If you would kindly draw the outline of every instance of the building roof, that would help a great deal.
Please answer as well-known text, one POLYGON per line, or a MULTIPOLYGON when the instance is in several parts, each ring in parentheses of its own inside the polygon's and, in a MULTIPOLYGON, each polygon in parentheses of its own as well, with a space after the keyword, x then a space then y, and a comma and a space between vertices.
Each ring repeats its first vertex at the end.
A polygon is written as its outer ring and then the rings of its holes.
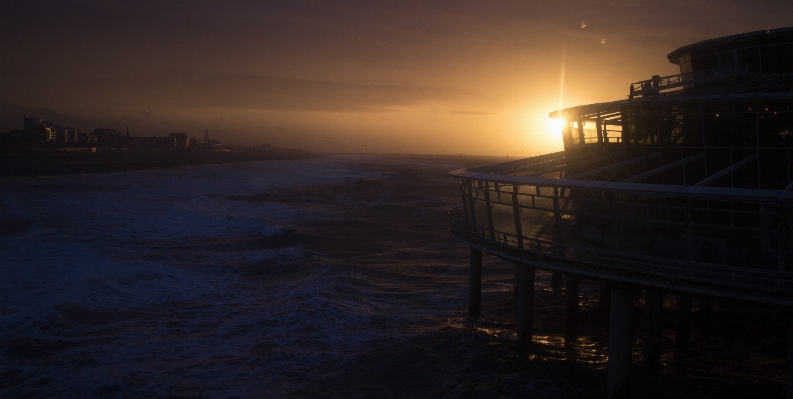
POLYGON ((784 27, 786 28, 769 29, 750 32, 733 35, 710 39, 687 45, 679 48, 671 52, 667 55, 668 60, 674 64, 679 65, 680 61, 680 55, 690 51, 695 48, 713 45, 721 45, 733 41, 744 40, 754 38, 779 36, 783 36, 789 34, 793 34, 793 27, 784 27))

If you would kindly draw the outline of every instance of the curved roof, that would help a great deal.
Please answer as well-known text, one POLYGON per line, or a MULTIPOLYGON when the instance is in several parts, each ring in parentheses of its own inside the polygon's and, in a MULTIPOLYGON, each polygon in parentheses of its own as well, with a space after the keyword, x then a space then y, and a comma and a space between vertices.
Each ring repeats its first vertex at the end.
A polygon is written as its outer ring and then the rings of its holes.
POLYGON ((681 47, 669 53, 667 57, 670 62, 677 65, 680 63, 679 59, 681 54, 688 52, 697 47, 701 47, 707 45, 722 44, 733 41, 749 39, 750 38, 766 36, 766 37, 781 36, 788 34, 793 34, 793 27, 786 27, 784 28, 770 29, 750 32, 710 39, 681 47))

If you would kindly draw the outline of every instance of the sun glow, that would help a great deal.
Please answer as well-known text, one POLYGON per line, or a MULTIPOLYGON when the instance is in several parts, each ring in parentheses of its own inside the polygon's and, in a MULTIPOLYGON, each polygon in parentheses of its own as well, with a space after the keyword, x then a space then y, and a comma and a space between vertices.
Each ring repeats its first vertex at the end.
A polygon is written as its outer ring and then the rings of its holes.
POLYGON ((546 125, 548 132, 555 136, 561 136, 563 127, 565 123, 563 119, 548 118, 546 125))

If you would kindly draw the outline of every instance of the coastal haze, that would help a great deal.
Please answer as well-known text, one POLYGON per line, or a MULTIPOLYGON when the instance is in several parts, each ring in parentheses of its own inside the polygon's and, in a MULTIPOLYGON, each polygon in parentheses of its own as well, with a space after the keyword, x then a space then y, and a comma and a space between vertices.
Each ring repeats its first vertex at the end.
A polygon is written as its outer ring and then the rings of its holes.
POLYGON ((512 1, 493 3, 469 2, 307 2, 301 1, 239 2, 5 1, 0 9, 0 132, 21 129, 22 114, 29 114, 88 131, 101 126, 129 132, 134 136, 162 136, 174 131, 199 136, 208 128, 213 139, 235 144, 271 144, 275 146, 338 152, 460 154, 523 156, 561 150, 561 140, 548 124, 548 112, 563 106, 624 98, 631 82, 677 72, 663 55, 680 46, 706 38, 788 25, 793 5, 784 1, 744 2, 548 2, 512 1))

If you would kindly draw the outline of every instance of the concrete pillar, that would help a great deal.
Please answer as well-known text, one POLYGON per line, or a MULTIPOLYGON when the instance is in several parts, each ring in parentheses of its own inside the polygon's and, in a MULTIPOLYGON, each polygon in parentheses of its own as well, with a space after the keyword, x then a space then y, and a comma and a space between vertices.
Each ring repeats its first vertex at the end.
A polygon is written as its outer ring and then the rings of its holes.
POLYGON ((579 310, 580 282, 580 276, 573 274, 567 274, 566 281, 566 288, 565 292, 566 308, 565 338, 576 338, 578 334, 579 310))
POLYGON ((552 283, 551 281, 552 288, 556 288, 561 287, 561 280, 562 280, 561 276, 561 272, 555 271, 553 271, 552 274, 552 283))
POLYGON ((661 318, 663 299, 663 294, 660 290, 652 288, 645 289, 645 317, 643 329, 643 341, 642 345, 643 353, 643 366, 647 374, 657 374, 660 368, 661 318))
POLYGON ((628 288, 623 286, 614 286, 611 290, 610 317, 607 376, 607 399, 626 397, 629 389, 628 384, 631 361, 631 346, 630 316, 633 305, 632 295, 628 288))
POLYGON ((700 298, 699 314, 700 324, 700 333, 709 336, 712 330, 713 326, 713 321, 714 317, 713 312, 714 306, 714 302, 713 298, 704 296, 700 298))
POLYGON ((469 247, 470 251, 469 287, 469 303, 468 312, 470 318, 475 319, 479 317, 481 313, 481 287, 482 265, 482 251, 473 247, 469 247))
POLYGON ((793 312, 789 311, 788 322, 788 352, 787 367, 786 390, 786 399, 793 399, 793 312))
POLYGON ((517 298, 519 294, 519 279, 520 277, 519 273, 519 269, 517 266, 514 271, 513 281, 514 287, 514 296, 517 298))
POLYGON ((677 294, 676 315, 676 333, 675 338, 676 354, 677 360, 681 360, 686 357, 689 353, 691 341, 691 323, 692 299, 690 294, 681 293, 677 294))
POLYGON ((517 329, 517 336, 518 346, 523 350, 527 352, 531 351, 531 346, 533 334, 533 318, 535 269, 530 266, 522 264, 516 264, 516 269, 518 276, 518 284, 517 329))

